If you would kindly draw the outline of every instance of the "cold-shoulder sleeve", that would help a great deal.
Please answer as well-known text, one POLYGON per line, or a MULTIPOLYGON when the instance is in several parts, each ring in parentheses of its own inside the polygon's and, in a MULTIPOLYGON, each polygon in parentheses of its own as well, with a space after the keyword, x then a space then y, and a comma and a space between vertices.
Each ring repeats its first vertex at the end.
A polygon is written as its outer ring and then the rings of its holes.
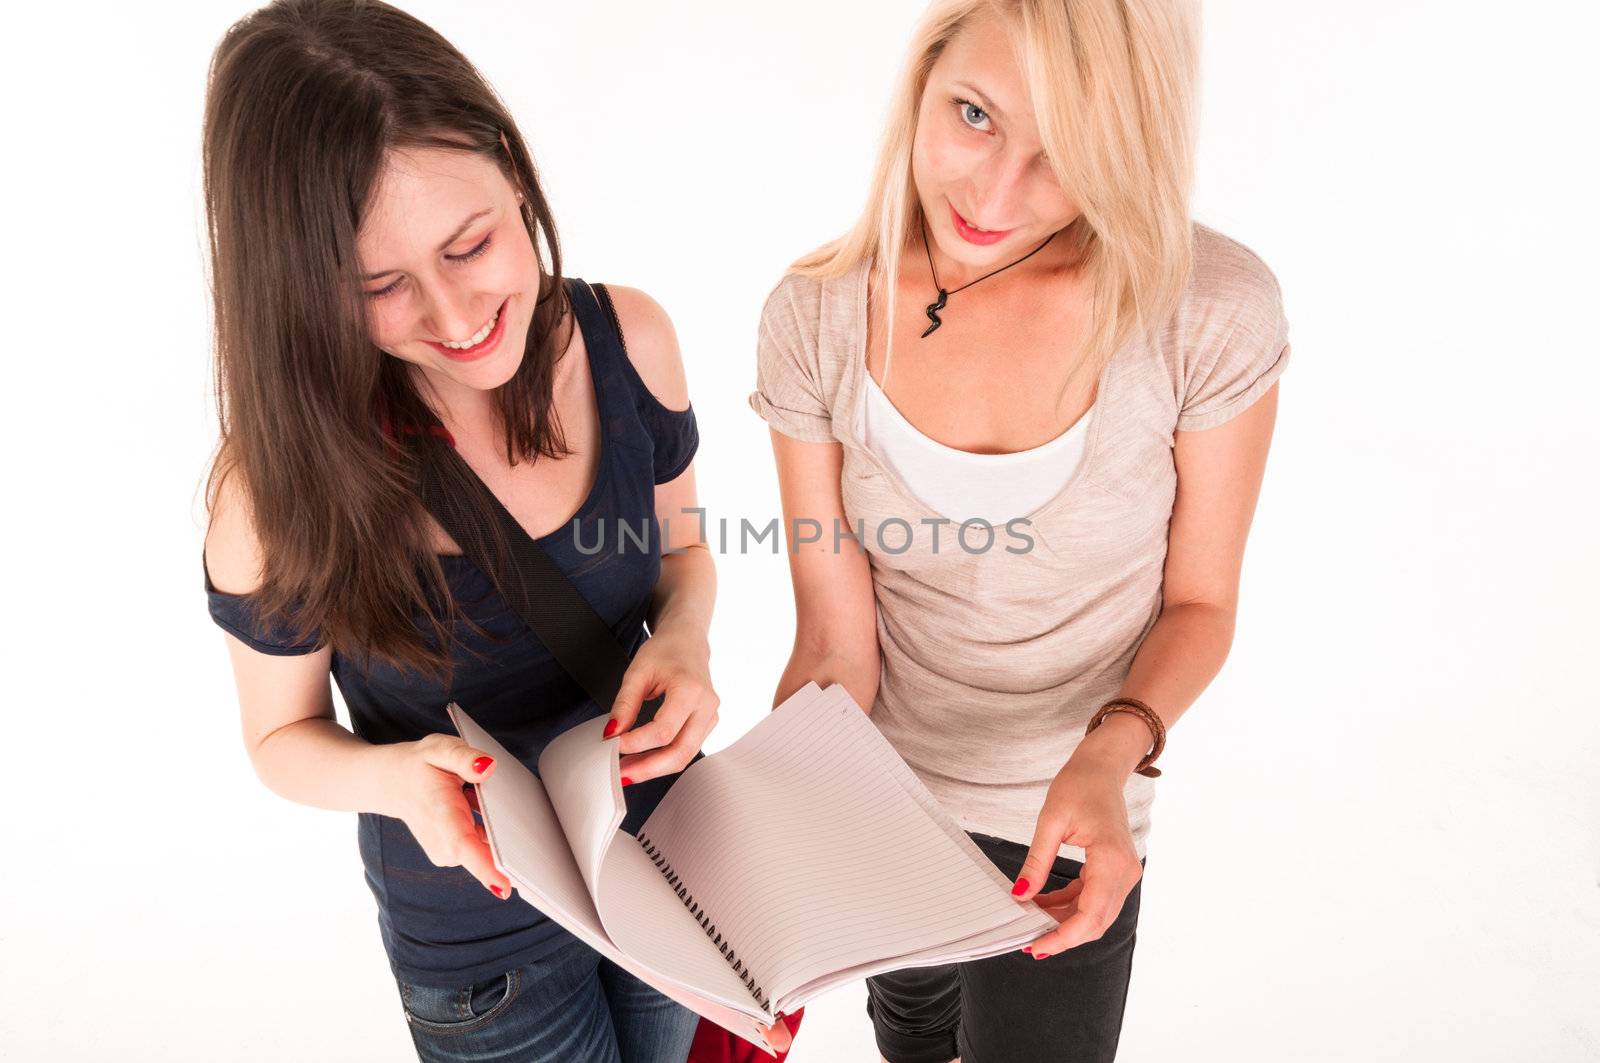
POLYGON ((1205 312, 1195 317, 1176 428, 1180 431, 1197 431, 1221 425, 1244 411, 1271 387, 1287 367, 1290 348, 1279 283, 1262 260, 1243 246, 1229 241, 1225 247, 1210 252, 1205 263, 1205 312))
POLYGON ((653 479, 656 484, 663 484, 682 474, 692 461, 698 448, 699 436, 693 405, 681 411, 668 408, 646 392, 647 400, 641 403, 641 416, 653 440, 653 479))
POLYGON ((296 639, 290 625, 280 621, 269 622, 260 615, 253 597, 220 592, 213 584, 206 568, 202 551, 202 566, 210 616, 217 625, 257 651, 274 656, 295 656, 308 654, 321 647, 320 635, 314 632, 302 641, 296 639))
POLYGON ((795 274, 786 275, 767 297, 758 326, 756 388, 749 396, 749 405, 775 429, 791 437, 810 442, 833 442, 831 413, 824 396, 819 355, 817 281, 795 274))

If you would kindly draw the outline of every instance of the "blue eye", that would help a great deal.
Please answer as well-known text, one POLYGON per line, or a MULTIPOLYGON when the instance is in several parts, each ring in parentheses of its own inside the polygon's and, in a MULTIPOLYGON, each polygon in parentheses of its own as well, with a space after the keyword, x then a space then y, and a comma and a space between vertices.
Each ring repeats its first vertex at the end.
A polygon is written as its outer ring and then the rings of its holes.
POLYGON ((972 128, 985 131, 985 127, 989 121, 989 115, 980 107, 970 101, 958 98, 954 102, 958 104, 962 120, 972 128))
MULTIPOLYGON (((469 251, 460 255, 446 256, 451 262, 466 262, 477 258, 487 252, 492 240, 492 234, 469 251)), ((404 278, 402 277, 381 289, 364 293, 368 298, 377 299, 393 293, 400 287, 404 278)))

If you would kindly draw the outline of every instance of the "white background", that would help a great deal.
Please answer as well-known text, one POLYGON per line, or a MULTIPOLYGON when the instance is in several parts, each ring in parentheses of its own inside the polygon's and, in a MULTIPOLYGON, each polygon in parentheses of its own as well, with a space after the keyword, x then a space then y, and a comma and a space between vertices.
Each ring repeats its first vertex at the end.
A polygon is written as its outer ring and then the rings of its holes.
MULTIPOLYGON (((1281 279, 1294 345, 1268 477, 1248 553, 1237 639, 1225 671, 1173 733, 1160 781, 1122 1061, 1572 1060, 1600 1058, 1600 701, 1591 682, 1596 626, 1594 406, 1597 392, 1594 7, 1584 3, 1357 2, 1323 5, 1218 0, 1208 5, 1197 217, 1257 250, 1281 279)), ((53 5, 53 16, 8 14, 6 378, 8 736, 0 920, 0 1055, 9 1060, 371 1060, 408 1058, 410 1044, 355 850, 355 817, 290 805, 259 785, 241 748, 231 671, 202 599, 200 484, 214 434, 197 160, 209 51, 245 4, 185 5, 53 5)), ((540 163, 574 275, 645 288, 674 316, 701 424, 700 485, 712 512, 766 518, 778 505, 765 425, 748 409, 758 308, 787 261, 846 227, 862 202, 891 79, 920 5, 918 0, 548 4, 406 3, 460 47, 506 96, 540 163)), ((786 567, 780 556, 723 556, 713 659, 724 719, 708 748, 723 746, 765 713, 793 631, 786 567)), ((813 1003, 793 1063, 873 1059, 860 984, 813 1003)), ((862 867, 861 889, 894 889, 896 867, 862 867)))

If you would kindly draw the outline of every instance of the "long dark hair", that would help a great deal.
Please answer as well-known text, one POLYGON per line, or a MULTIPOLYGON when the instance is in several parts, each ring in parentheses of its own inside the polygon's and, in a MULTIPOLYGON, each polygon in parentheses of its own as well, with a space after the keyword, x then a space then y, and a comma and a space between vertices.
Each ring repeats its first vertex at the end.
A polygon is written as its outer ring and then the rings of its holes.
POLYGON ((496 390, 494 408, 511 463, 570 453, 552 406, 554 366, 570 340, 572 320, 562 281, 557 233, 530 154, 503 102, 471 63, 432 28, 381 0, 276 0, 230 26, 211 59, 203 127, 203 176, 214 310, 215 386, 221 437, 205 486, 208 511, 227 477, 237 475, 264 557, 257 608, 349 656, 448 676, 451 624, 458 614, 431 546, 417 488, 419 463, 432 461, 453 476, 464 468, 435 436, 437 420, 413 386, 405 364, 375 347, 366 323, 356 233, 390 150, 430 146, 491 157, 523 196, 522 213, 539 262, 539 290, 522 362, 512 378, 496 390), (429 620, 423 631, 412 620, 418 611, 429 620))

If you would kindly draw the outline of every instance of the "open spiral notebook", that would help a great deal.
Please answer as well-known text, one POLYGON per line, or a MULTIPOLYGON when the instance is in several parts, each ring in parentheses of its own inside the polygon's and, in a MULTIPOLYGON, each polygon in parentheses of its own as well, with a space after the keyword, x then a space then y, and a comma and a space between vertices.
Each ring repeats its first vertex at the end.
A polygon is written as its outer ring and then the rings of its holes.
POLYGON ((450 716, 464 740, 496 757, 497 770, 476 789, 494 860, 525 900, 615 962, 687 1007, 770 1051, 755 1024, 769 1025, 830 988, 883 971, 987 957, 1016 949, 1058 925, 1042 908, 1010 897, 1010 886, 920 782, 842 686, 808 683, 732 745, 695 763, 678 779, 635 837, 619 830, 625 815, 617 743, 602 739, 603 715, 574 727, 553 740, 539 756, 537 777, 452 702, 450 716))

